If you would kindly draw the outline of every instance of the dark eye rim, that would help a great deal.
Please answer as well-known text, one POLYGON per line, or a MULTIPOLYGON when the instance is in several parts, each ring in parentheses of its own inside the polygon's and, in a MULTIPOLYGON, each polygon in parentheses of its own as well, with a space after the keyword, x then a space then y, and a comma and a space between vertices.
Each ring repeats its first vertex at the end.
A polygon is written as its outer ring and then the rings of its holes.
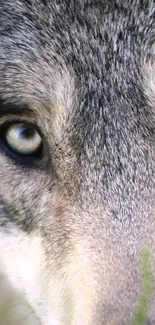
POLYGON ((7 121, 3 122, 0 126, 0 151, 5 153, 10 159, 14 161, 14 163, 24 167, 37 168, 37 167, 41 168, 45 168, 48 162, 48 150, 46 140, 45 140, 43 135, 38 127, 33 123, 29 121, 27 121, 23 119, 11 119, 11 121, 7 121), (15 124, 25 124, 32 128, 33 128, 37 131, 40 136, 42 140, 42 144, 41 145, 36 152, 33 153, 29 155, 25 155, 18 153, 10 147, 6 139, 5 138, 6 132, 9 127, 15 124))

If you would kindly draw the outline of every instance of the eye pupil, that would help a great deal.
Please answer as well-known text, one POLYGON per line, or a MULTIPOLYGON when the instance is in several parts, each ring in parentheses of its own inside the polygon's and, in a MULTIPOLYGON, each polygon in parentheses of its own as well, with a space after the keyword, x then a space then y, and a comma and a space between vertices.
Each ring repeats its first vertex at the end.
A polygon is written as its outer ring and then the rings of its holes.
POLYGON ((28 127, 24 129, 23 129, 20 135, 23 139, 28 139, 26 140, 33 138, 35 134, 35 130, 29 127, 28 127))

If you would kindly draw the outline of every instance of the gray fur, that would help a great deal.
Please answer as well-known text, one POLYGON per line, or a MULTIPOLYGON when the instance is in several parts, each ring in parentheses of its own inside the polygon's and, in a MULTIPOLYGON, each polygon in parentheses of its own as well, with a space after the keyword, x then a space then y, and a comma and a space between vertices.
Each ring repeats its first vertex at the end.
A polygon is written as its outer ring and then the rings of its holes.
MULTIPOLYGON (((12 159, 0 144, 0 256, 2 262, 2 272, 10 285, 12 297, 12 286, 15 291, 15 297, 19 293, 36 314, 36 325, 130 325, 137 303, 141 286, 139 255, 141 247, 147 246, 150 251, 150 260, 152 271, 152 290, 146 324, 155 325, 155 166, 155 0, 91 0, 0 0, 0 125, 5 121, 22 120, 33 123, 41 130, 45 144, 45 160, 37 165, 27 166, 12 159), (34 272, 34 276, 23 274, 19 266, 25 261, 25 266, 30 264, 34 272)), ((5 325, 12 325, 9 318, 5 325)), ((33 317, 29 324, 34 324, 33 317)))

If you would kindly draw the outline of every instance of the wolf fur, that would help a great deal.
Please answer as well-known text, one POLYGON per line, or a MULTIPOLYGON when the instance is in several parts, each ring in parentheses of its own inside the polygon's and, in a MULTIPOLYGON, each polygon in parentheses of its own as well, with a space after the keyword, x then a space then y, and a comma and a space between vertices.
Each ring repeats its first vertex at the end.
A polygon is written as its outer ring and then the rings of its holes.
POLYGON ((155 325, 155 4, 154 0, 1 0, 0 5, 0 135, 2 124, 6 122, 22 121, 32 124, 40 131, 44 144, 44 158, 27 165, 27 158, 20 159, 11 155, 0 139, 0 325, 131 325, 141 291, 141 273, 139 260, 140 248, 145 246, 149 249, 152 278, 151 291, 145 325, 155 325))

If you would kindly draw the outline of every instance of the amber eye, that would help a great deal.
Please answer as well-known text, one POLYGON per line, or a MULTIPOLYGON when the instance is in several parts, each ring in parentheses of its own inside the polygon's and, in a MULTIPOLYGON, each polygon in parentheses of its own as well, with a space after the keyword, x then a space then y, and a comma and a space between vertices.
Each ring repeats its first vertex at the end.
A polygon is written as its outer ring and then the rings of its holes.
POLYGON ((12 123, 5 127, 5 128, 3 132, 3 137, 5 141, 5 145, 7 145, 9 149, 18 155, 23 156, 32 156, 36 154, 39 150, 42 144, 42 140, 37 130, 28 124, 24 123, 12 123))

